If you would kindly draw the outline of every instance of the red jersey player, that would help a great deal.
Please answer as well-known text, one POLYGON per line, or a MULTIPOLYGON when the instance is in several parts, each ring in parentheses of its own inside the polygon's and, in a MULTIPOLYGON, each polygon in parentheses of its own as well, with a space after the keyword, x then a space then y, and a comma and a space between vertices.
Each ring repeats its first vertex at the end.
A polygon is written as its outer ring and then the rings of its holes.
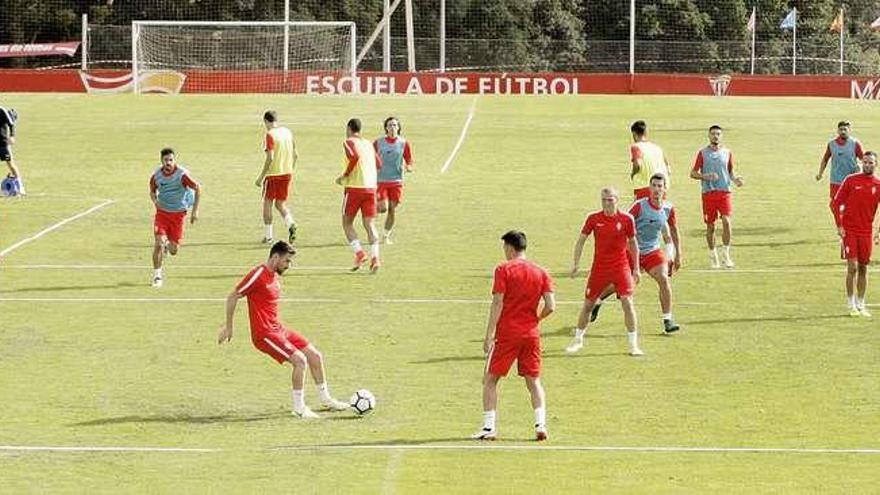
POLYGON ((631 356, 640 356, 644 354, 638 346, 637 319, 632 296, 635 284, 639 279, 639 250, 636 238, 635 222, 631 215, 618 209, 619 193, 613 188, 607 187, 601 190, 602 210, 591 214, 587 218, 575 247, 571 277, 576 276, 585 242, 590 234, 595 234, 595 248, 593 261, 587 284, 584 304, 579 315, 574 338, 565 350, 568 354, 578 352, 583 346, 590 315, 595 304, 606 288, 613 287, 621 303, 624 313, 631 356))
POLYGON ((247 296, 252 343, 257 349, 273 358, 280 364, 288 362, 293 366, 292 377, 292 388, 293 414, 302 418, 319 418, 317 414, 305 405, 304 390, 306 365, 310 370, 317 387, 321 402, 327 409, 339 411, 347 409, 349 405, 332 398, 325 380, 324 364, 322 354, 299 333, 283 326, 278 319, 278 300, 280 296, 280 277, 290 266, 296 251, 294 247, 285 241, 278 241, 271 247, 269 259, 251 270, 226 298, 226 323, 218 335, 218 343, 228 342, 232 339, 234 315, 238 299, 247 296))
POLYGON ((872 252, 872 231, 874 243, 880 243, 880 231, 873 225, 880 198, 880 180, 874 176, 877 159, 877 153, 869 151, 864 153, 861 172, 852 174, 845 178, 831 203, 842 240, 847 261, 846 293, 851 316, 872 316, 865 306, 865 299, 867 284, 867 274, 872 252), (854 282, 857 287, 858 300, 854 293, 854 282))
POLYGON ((513 362, 517 361, 518 374, 525 378, 535 415, 536 440, 541 441, 547 439, 545 400, 545 394, 540 380, 541 368, 541 347, 539 322, 556 310, 552 279, 544 269, 526 259, 527 238, 523 232, 511 231, 502 236, 504 254, 507 261, 497 266, 494 273, 493 300, 490 310, 483 348, 488 357, 483 380, 483 399, 484 419, 483 428, 473 435, 473 439, 492 440, 496 438, 496 425, 497 385, 500 378, 506 376, 513 362), (539 311, 541 300, 544 306, 539 311))

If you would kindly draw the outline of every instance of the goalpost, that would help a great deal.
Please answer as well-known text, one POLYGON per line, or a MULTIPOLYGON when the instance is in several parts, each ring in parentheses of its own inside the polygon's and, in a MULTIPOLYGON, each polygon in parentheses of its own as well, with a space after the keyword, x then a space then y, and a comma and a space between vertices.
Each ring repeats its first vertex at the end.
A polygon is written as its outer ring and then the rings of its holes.
POLYGON ((144 90, 141 83, 148 75, 175 73, 185 77, 188 92, 264 93, 283 92, 303 92, 307 75, 334 74, 355 78, 357 73, 356 27, 354 22, 231 22, 194 21, 132 21, 132 77, 135 94, 144 90))

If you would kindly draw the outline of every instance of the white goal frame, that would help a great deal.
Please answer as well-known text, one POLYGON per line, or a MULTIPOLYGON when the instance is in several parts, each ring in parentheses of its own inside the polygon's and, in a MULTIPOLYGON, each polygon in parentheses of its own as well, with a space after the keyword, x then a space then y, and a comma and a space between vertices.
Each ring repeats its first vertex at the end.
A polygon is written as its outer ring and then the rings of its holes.
MULTIPOLYGON (((284 28, 284 55, 283 64, 285 75, 289 70, 289 33, 291 27, 348 27, 350 35, 349 54, 351 62, 349 71, 352 81, 357 81, 358 56, 356 42, 357 31, 355 23, 350 21, 325 22, 317 21, 293 21, 287 22, 281 21, 147 21, 132 21, 132 67, 133 91, 136 95, 140 92, 138 58, 137 53, 141 27, 146 26, 173 26, 230 27, 267 27, 276 26, 284 28)), ((358 85, 353 83, 353 89, 357 90, 358 85)))

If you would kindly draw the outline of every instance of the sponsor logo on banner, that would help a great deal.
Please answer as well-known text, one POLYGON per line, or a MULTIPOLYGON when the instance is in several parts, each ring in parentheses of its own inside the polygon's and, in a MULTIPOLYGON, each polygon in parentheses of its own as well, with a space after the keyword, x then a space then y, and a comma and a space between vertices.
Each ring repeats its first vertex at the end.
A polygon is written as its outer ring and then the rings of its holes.
POLYGON ((18 57, 59 55, 74 56, 81 42, 75 42, 45 43, 23 44, 4 44, 0 45, 0 57, 18 57))
POLYGON ((433 74, 367 75, 354 78, 334 74, 306 75, 305 93, 327 95, 356 93, 369 95, 430 94, 452 95, 467 94, 507 95, 564 95, 579 94, 579 82, 577 76, 567 75, 523 75, 502 73, 497 75, 490 74, 482 75, 450 76, 433 74))
POLYGON ((880 99, 880 79, 876 80, 867 80, 861 83, 857 80, 851 80, 851 99, 876 100, 880 99))

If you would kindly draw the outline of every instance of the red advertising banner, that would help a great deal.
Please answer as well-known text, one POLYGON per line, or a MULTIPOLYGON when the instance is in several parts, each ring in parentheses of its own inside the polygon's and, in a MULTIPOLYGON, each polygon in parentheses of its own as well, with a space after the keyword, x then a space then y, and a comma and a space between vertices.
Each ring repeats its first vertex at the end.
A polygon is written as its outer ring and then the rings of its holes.
POLYGON ((0 45, 0 57, 21 57, 38 56, 59 55, 74 56, 80 44, 79 40, 70 42, 48 43, 18 44, 6 44, 0 45))

